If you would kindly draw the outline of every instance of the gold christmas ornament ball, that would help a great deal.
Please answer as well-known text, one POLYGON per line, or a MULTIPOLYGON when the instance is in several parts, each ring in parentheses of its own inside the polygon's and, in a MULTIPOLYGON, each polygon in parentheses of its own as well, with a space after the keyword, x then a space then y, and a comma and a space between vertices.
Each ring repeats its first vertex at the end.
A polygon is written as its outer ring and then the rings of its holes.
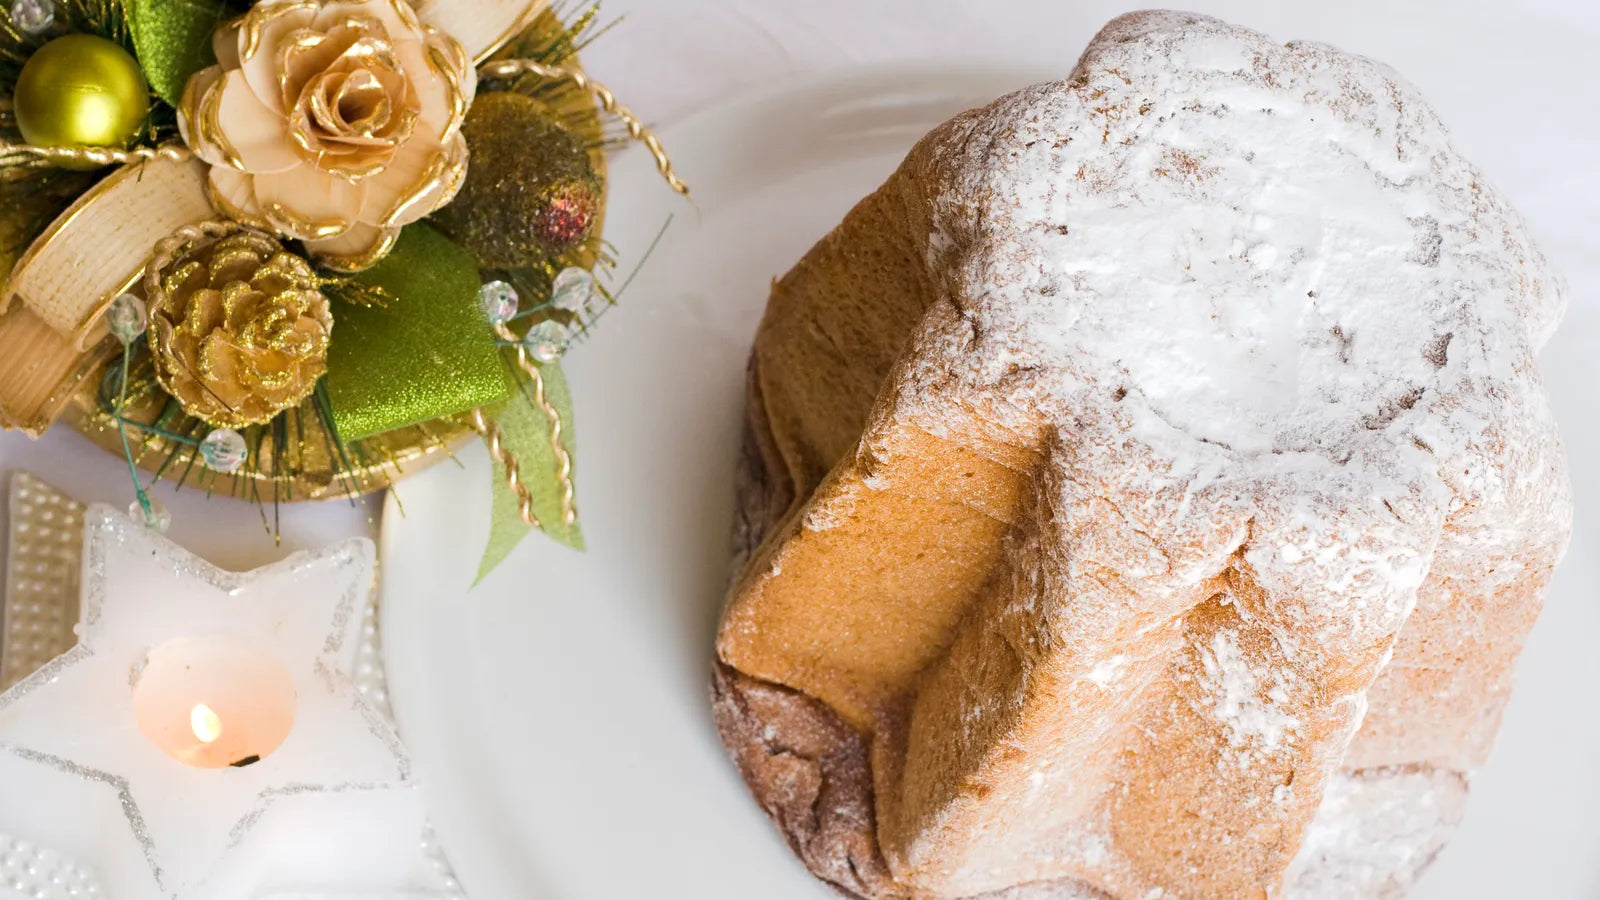
POLYGON ((117 43, 89 34, 72 34, 48 42, 27 60, 18 78, 13 94, 13 110, 17 126, 27 144, 49 147, 87 146, 125 148, 142 128, 150 112, 150 90, 137 60, 117 43))
POLYGON ((540 101, 517 93, 497 92, 478 95, 462 127, 471 154, 466 178, 455 200, 434 217, 436 222, 488 269, 525 268, 575 249, 592 234, 604 194, 583 139, 562 125, 540 101))

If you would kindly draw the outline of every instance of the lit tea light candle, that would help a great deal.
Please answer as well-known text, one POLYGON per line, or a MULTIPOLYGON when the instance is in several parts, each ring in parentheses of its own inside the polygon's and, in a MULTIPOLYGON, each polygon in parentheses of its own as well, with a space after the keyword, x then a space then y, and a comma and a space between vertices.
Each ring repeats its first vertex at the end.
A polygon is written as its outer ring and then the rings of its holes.
POLYGON ((286 740, 293 727, 296 700, 294 682, 282 664, 265 648, 234 636, 181 637, 162 644, 150 652, 133 683, 133 709, 140 733, 175 761, 198 768, 240 767, 264 760, 286 740))
POLYGON ((197 704, 191 712, 191 728, 198 740, 205 744, 212 744, 219 738, 222 732, 220 719, 213 710, 203 704, 197 704))

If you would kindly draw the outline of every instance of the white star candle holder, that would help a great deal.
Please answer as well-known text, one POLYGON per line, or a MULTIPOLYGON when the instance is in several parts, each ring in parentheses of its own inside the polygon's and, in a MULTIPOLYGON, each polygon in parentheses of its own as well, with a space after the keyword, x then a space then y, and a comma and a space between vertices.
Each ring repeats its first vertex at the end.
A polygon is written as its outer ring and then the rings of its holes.
MULTIPOLYGON (((346 675, 355 667, 374 562, 372 542, 358 538, 240 575, 218 569, 108 507, 94 506, 85 515, 80 643, 0 696, 0 832, 23 836, 71 859, 89 861, 119 900, 247 897, 258 893, 245 876, 285 878, 270 853, 250 840, 258 828, 277 833, 296 832, 295 811, 315 816, 324 835, 337 806, 317 801, 338 795, 362 795, 367 807, 392 800, 421 820, 407 756, 392 728, 346 675)), ((306 871, 289 884, 339 883, 306 871)), ((403 869, 410 861, 394 858, 386 863, 403 869)), ((381 869, 386 860, 368 860, 367 868, 381 869)))

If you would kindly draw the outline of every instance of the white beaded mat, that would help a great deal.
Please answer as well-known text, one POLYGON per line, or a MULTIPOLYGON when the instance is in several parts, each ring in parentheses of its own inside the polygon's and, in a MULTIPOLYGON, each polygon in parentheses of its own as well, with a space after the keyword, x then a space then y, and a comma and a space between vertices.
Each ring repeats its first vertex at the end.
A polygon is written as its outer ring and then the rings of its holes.
POLYGON ((0 692, 7 689, 40 667, 76 644, 74 630, 79 618, 79 581, 82 542, 83 506, 30 475, 18 471, 11 479, 9 502, 10 535, 3 611, 0 616, 0 692))
POLYGON ((56 900, 61 897, 76 900, 102 900, 107 897, 92 869, 76 861, 0 831, 0 900, 56 900))

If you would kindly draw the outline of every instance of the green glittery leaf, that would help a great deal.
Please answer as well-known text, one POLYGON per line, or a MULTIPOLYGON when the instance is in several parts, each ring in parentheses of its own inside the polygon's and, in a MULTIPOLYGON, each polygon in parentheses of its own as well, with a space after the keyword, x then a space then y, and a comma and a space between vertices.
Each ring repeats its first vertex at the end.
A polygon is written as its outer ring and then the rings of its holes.
MULTIPOLYGON (((488 412, 501 430, 503 443, 517 458, 521 476, 533 499, 534 511, 552 538, 575 549, 585 549, 581 531, 575 523, 569 531, 561 526, 561 489, 555 476, 557 464, 550 440, 550 422, 528 394, 531 388, 508 364, 507 378, 516 378, 513 395, 505 401, 490 408, 488 412)), ((500 564, 532 529, 520 518, 518 497, 506 484, 504 467, 496 460, 492 481, 493 506, 490 538, 478 572, 479 581, 500 564)), ((575 458, 572 405, 566 380, 559 364, 540 365, 546 398, 563 418, 562 442, 569 455, 575 458)))
POLYGON ((508 397, 498 346, 479 299, 480 278, 474 260, 461 248, 425 224, 406 227, 392 253, 356 279, 383 289, 397 299, 387 306, 340 305, 336 311, 328 355, 327 394, 337 432, 346 443, 491 404, 508 397))
POLYGON ((136 54, 152 90, 169 104, 176 106, 180 103, 186 84, 193 74, 215 63, 212 37, 219 25, 230 16, 228 8, 216 0, 125 0, 136 54))

